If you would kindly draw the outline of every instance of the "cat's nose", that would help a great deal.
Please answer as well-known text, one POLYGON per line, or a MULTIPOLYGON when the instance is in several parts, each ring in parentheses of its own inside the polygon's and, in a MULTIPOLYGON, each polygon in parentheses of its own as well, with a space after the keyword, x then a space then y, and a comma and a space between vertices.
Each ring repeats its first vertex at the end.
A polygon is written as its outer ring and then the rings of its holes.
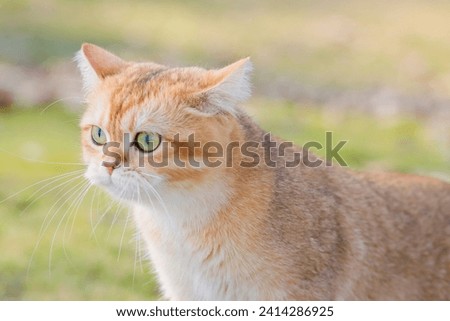
POLYGON ((113 163, 105 163, 104 166, 106 167, 107 171, 110 174, 108 175, 112 175, 113 170, 116 168, 115 164, 113 163))

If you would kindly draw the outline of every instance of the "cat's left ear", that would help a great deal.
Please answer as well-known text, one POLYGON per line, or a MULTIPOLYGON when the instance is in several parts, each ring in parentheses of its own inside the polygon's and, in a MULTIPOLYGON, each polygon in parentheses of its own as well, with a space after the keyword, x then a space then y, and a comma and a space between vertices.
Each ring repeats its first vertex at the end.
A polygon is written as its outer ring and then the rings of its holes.
POLYGON ((218 70, 210 70, 208 73, 208 81, 207 88, 204 89, 201 94, 206 96, 207 109, 212 109, 207 112, 221 111, 220 110, 228 112, 233 114, 238 104, 243 102, 251 96, 251 91, 250 74, 253 68, 249 57, 247 57, 218 70))
POLYGON ((127 62, 106 50, 102 48, 92 44, 85 43, 77 54, 75 58, 82 76, 84 89, 89 93, 98 83, 98 82, 107 77, 121 72, 128 64, 127 62))

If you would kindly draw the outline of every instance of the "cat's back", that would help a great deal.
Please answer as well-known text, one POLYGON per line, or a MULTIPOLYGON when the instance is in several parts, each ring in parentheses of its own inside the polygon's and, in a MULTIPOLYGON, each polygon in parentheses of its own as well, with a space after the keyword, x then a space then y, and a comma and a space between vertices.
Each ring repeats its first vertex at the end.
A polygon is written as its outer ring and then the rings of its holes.
POLYGON ((385 172, 354 172, 352 176, 360 180, 364 180, 367 184, 374 192, 379 193, 387 200, 391 202, 390 204, 392 207, 399 206, 404 207, 405 204, 409 208, 413 207, 420 211, 426 209, 444 213, 438 209, 444 210, 447 209, 446 214, 450 215, 450 184, 441 180, 430 177, 421 176, 412 174, 393 173, 385 172))
POLYGON ((436 179, 414 175, 391 173, 365 173, 338 167, 329 167, 324 165, 316 168, 301 166, 297 168, 280 168, 276 170, 275 187, 272 209, 272 224, 277 226, 284 244, 284 249, 293 258, 291 264, 301 266, 299 276, 314 280, 317 290, 323 289, 328 298, 351 299, 449 299, 450 291, 450 184, 436 179))
POLYGON ((371 251, 367 256, 373 266, 373 273, 378 280, 379 286, 373 289, 373 297, 386 297, 386 286, 391 291, 390 298, 401 299, 450 299, 450 184, 437 179, 408 174, 388 173, 358 173, 352 172, 349 184, 353 181, 361 182, 349 188, 354 197, 355 207, 360 209, 352 214, 359 222, 367 249, 371 251))
POLYGON ((374 173, 352 172, 348 188, 350 193, 355 196, 349 200, 356 202, 355 207, 359 209, 360 214, 354 213, 368 223, 369 228, 375 231, 380 231, 380 235, 388 238, 392 242, 391 246, 397 249, 403 246, 411 253, 415 250, 424 254, 437 251, 435 249, 446 247, 450 257, 450 184, 433 178, 409 174, 389 173, 374 173), (358 182, 351 186, 352 181, 358 182))

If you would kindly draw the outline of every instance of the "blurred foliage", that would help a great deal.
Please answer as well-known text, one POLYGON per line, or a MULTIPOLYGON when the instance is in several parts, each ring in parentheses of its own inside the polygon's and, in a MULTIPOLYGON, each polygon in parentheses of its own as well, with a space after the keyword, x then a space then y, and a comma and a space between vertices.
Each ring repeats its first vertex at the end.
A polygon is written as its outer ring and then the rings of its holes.
POLYGON ((115 205, 99 190, 91 191, 82 199, 85 181, 81 176, 84 166, 75 164, 81 160, 77 116, 63 111, 60 105, 44 112, 34 109, 0 114, 0 137, 9 137, 0 141, 0 216, 0 241, 2 254, 0 261, 0 298, 9 300, 20 299, 59 299, 64 300, 95 299, 124 300, 129 299, 156 298, 157 292, 153 278, 149 272, 148 264, 137 251, 141 248, 135 243, 133 235, 133 223, 126 211, 115 205), (8 198, 18 192, 16 196, 8 198))
POLYGON ((2 0, 0 11, 0 59, 23 63, 48 63, 56 59, 67 59, 86 41, 103 45, 129 58, 148 59, 171 64, 195 64, 215 66, 230 62, 239 57, 251 56, 258 68, 256 75, 258 80, 277 73, 311 84, 325 84, 355 88, 370 85, 390 85, 408 89, 421 89, 425 84, 446 95, 450 90, 450 44, 447 39, 450 32, 450 2, 442 0, 361 1, 357 0, 317 1, 313 0, 295 1, 246 0, 233 2, 214 0, 179 1, 107 0, 96 1, 42 0, 2 0))
MULTIPOLYGON (((313 106, 300 106, 294 103, 265 100, 255 100, 250 106, 250 111, 264 128, 270 130, 277 136, 289 139, 300 145, 310 141, 320 142, 325 147, 325 133, 328 131, 333 133, 333 148, 341 140, 347 142, 339 152, 349 167, 356 169, 375 170, 385 170, 423 174, 441 173, 445 175, 450 174, 450 167, 448 161, 441 152, 437 145, 431 144, 431 140, 425 134, 424 126, 420 122, 413 118, 404 117, 381 121, 358 112, 348 111, 321 110, 313 106)), ((311 151, 325 158, 325 149, 317 150, 311 151)))
MULTIPOLYGON (((263 126, 278 136, 300 143, 315 140, 323 143, 326 131, 334 131, 333 141, 349 140, 342 150, 344 158, 352 168, 393 170, 449 177, 450 168, 445 155, 429 136, 421 120, 411 116, 377 118, 361 113, 270 99, 264 95, 275 77, 312 86, 332 86, 338 89, 387 86, 413 93, 426 89, 447 97, 450 90, 450 23, 450 1, 436 0, 362 1, 358 0, 336 1, 272 1, 266 0, 238 1, 199 0, 191 1, 134 1, 0 0, 0 62, 25 65, 49 65, 62 60, 70 60, 83 42, 92 42, 104 46, 128 59, 142 60, 149 59, 171 65, 197 65, 216 67, 250 55, 255 65, 256 96, 248 103, 248 110, 263 126)), ((19 109, 0 113, 0 299, 40 299, 67 300, 90 299, 118 300, 159 298, 154 279, 135 242, 133 224, 126 210, 112 204, 100 190, 91 190, 81 202, 83 178, 68 181, 77 173, 53 182, 48 178, 84 168, 73 163, 81 162, 78 126, 79 115, 66 112, 64 106, 56 104, 49 108, 19 109)))

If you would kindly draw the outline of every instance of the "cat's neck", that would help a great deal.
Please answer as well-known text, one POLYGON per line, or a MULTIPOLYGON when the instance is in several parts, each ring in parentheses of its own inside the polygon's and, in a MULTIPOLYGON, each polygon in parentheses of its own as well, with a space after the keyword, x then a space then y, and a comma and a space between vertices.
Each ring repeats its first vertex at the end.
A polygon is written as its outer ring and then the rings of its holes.
POLYGON ((220 209, 226 205, 229 199, 230 179, 223 179, 223 178, 196 185, 186 185, 168 186, 154 190, 152 197, 144 203, 133 205, 140 212, 145 212, 152 216, 152 224, 161 228, 173 229, 179 231, 182 229, 201 229, 201 227, 211 221, 220 209))
MULTIPOLYGON (((239 173, 229 169, 234 175, 222 176, 221 180, 210 181, 206 184, 193 186, 188 189, 179 188, 165 191, 157 204, 136 205, 134 212, 136 223, 144 240, 166 296, 171 299, 180 300, 192 299, 199 300, 224 299, 251 299, 264 298, 268 299, 283 298, 286 294, 275 289, 268 294, 254 285, 255 277, 252 273, 256 270, 273 273, 268 266, 270 260, 261 260, 257 251, 253 254, 252 249, 265 246, 262 241, 267 239, 258 228, 264 216, 264 200, 261 196, 249 197, 254 182, 247 181, 248 185, 244 185, 239 173)), ((265 273, 259 273, 257 277, 261 279, 257 283, 263 287, 271 280, 265 273)), ((267 184, 259 188, 263 190, 261 194, 267 195, 268 191, 267 184)), ((278 257, 271 258, 275 261, 280 261, 278 257)), ((282 275, 280 271, 273 272, 282 275)))

